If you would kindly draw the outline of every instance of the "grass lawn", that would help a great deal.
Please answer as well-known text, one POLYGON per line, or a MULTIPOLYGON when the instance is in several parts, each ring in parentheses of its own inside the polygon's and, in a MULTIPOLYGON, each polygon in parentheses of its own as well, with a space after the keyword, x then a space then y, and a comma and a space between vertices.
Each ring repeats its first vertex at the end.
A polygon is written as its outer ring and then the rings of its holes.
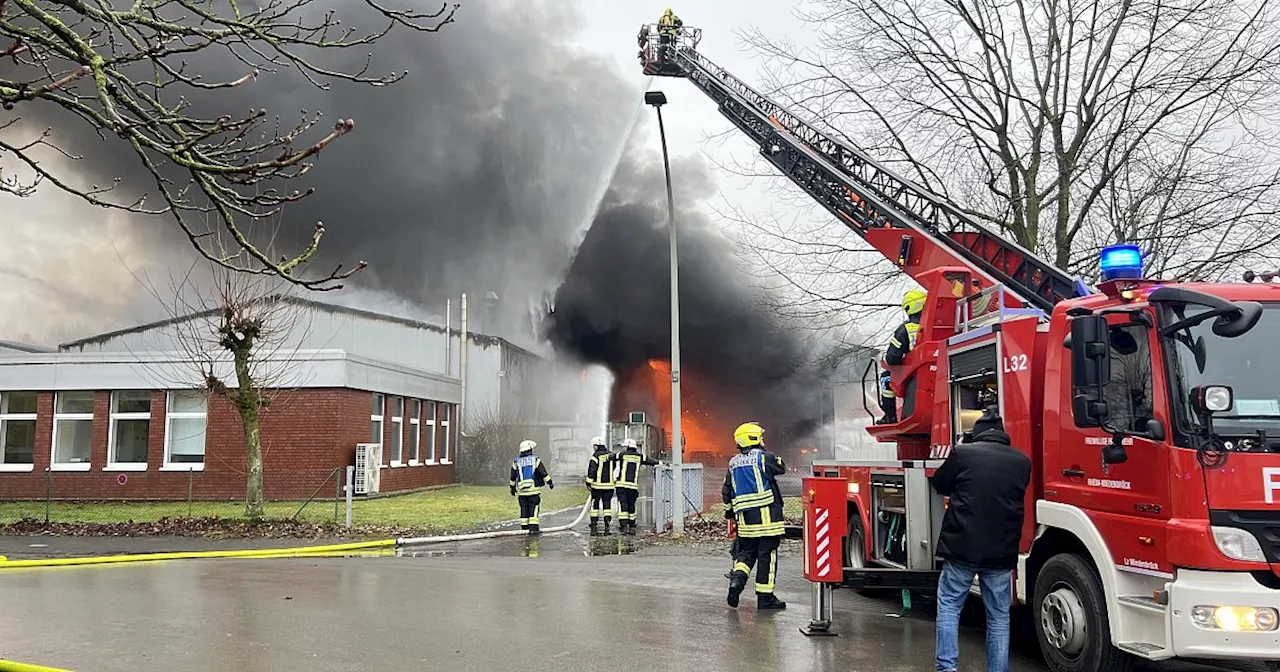
MULTIPOLYGON (((371 499, 356 498, 353 504, 353 524, 384 526, 437 531, 462 530, 519 517, 517 504, 505 486, 455 486, 399 496, 371 499)), ((151 523, 163 518, 214 517, 235 520, 242 519, 243 504, 238 502, 54 502, 49 503, 48 513, 50 522, 111 524, 118 523, 151 523)), ((587 496, 584 487, 567 485, 543 492, 542 511, 548 512, 583 504, 587 496)), ((44 521, 47 505, 42 501, 0 502, 0 526, 27 518, 44 521)), ((313 523, 342 523, 345 518, 345 505, 340 503, 336 510, 332 500, 311 502, 298 516, 298 520, 313 523)), ((268 519, 287 519, 296 515, 302 502, 269 502, 266 506, 268 519)))

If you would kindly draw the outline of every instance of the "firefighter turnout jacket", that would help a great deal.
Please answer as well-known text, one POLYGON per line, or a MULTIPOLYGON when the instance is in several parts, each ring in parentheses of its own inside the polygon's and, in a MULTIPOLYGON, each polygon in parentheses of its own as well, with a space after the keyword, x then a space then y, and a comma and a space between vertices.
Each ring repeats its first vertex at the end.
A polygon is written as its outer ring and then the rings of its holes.
POLYGON ((890 365, 895 366, 901 365, 905 360, 908 353, 916 346, 920 329, 920 321, 921 313, 916 313, 903 323, 898 326, 891 339, 885 353, 885 362, 890 365))
POLYGON ((513 494, 520 496, 538 495, 544 485, 551 485, 551 477, 540 458, 531 454, 522 454, 513 461, 510 472, 510 486, 513 494))
POLYGON ((652 466, 659 464, 657 460, 643 456, 637 448, 629 447, 613 456, 616 467, 616 476, 615 487, 618 489, 639 490, 638 483, 641 465, 652 466))
POLYGON ((585 481, 587 486, 594 490, 613 490, 615 486, 614 463, 614 457, 605 446, 598 446, 589 460, 585 481))
POLYGON ((780 536, 784 534, 783 502, 776 477, 785 473, 785 465, 780 457, 758 446, 742 451, 731 459, 722 489, 726 518, 736 518, 738 537, 749 538, 780 536))

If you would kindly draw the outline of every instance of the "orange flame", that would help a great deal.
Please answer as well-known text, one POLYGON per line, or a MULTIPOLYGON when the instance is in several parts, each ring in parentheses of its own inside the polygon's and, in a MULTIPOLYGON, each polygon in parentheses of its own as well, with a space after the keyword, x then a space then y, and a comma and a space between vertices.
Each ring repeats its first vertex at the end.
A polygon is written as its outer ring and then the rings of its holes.
MULTIPOLYGON (((705 452, 716 454, 729 454, 731 445, 731 431, 719 426, 724 423, 706 410, 708 405, 694 381, 689 381, 686 375, 682 383, 681 428, 684 437, 683 452, 686 458, 692 453, 705 452)), ((649 392, 657 404, 659 423, 666 433, 669 449, 671 445, 672 424, 670 415, 671 399, 671 367, 669 361, 653 359, 647 362, 651 374, 646 377, 649 383, 649 392)))

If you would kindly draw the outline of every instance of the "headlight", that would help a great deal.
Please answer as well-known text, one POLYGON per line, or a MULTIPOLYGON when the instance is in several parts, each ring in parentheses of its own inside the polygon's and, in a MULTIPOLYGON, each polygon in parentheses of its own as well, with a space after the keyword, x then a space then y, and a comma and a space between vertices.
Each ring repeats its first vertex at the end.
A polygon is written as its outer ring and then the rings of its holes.
POLYGON ((1243 530, 1227 527, 1215 527, 1211 528, 1214 539, 1219 550, 1228 557, 1235 560, 1253 562, 1266 562, 1266 558, 1259 543, 1254 535, 1243 530))
POLYGON ((1280 615, 1275 609, 1262 607, 1218 606, 1200 605, 1191 609, 1191 617, 1194 623, 1201 628, 1222 630, 1232 632, 1275 631, 1280 620, 1280 615))

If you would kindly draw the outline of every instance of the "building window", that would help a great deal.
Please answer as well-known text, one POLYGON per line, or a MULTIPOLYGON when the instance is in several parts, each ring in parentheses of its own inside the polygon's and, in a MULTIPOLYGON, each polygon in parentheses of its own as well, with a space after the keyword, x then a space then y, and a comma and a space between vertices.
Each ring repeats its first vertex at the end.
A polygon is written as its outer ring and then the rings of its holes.
POLYGON ((391 429, 392 433, 391 462, 393 466, 398 466, 402 464, 403 456, 403 446, 404 430, 403 423, 404 401, 404 397, 393 397, 392 402, 392 406, 391 429))
POLYGON ((151 391, 117 391, 112 394, 112 399, 108 462, 108 467, 146 467, 149 435, 151 391))
POLYGON ((421 411, 422 401, 414 399, 411 404, 411 413, 410 426, 411 433, 410 458, 410 464, 416 465, 420 463, 420 431, 421 411))
POLYGON ((378 444, 382 444, 383 438, 384 399, 383 394, 373 393, 372 398, 371 423, 371 438, 370 443, 378 444))
POLYGON ((207 415, 208 397, 201 391, 195 390, 171 391, 168 396, 166 416, 165 466, 192 469, 202 468, 205 461, 207 426, 207 415))
POLYGON ((1 392, 0 398, 0 470, 15 470, 28 471, 33 469, 35 445, 35 432, 37 413, 37 392, 1 392))
POLYGON ((436 446, 437 442, 436 431, 436 425, 437 403, 433 401, 427 401, 427 417, 425 422, 427 428, 428 441, 426 459, 427 463, 436 463, 436 446))
POLYGON ((57 392, 55 404, 53 435, 53 451, 52 468, 56 470, 88 470, 91 459, 94 392, 90 391, 57 392))
POLYGON ((440 462, 444 463, 449 463, 450 459, 450 420, 452 404, 440 404, 441 416, 441 423, 443 438, 443 443, 440 462))

